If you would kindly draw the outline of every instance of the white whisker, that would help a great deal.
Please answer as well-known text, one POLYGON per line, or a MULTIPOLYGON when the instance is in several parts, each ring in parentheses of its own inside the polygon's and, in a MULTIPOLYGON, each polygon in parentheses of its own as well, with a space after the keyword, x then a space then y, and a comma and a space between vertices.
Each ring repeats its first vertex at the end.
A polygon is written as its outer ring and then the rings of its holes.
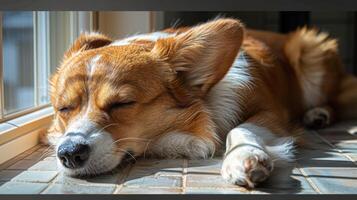
POLYGON ((146 145, 143 155, 144 158, 146 158, 146 152, 148 149, 149 145, 151 142, 150 140, 146 145))
POLYGON ((125 138, 119 139, 113 142, 112 144, 114 144, 121 141, 126 140, 131 140, 146 141, 152 141, 150 139, 138 138, 132 137, 129 137, 125 138))
POLYGON ((99 133, 106 128, 107 128, 114 125, 120 125, 117 123, 113 123, 108 125, 107 125, 102 128, 98 131, 95 133, 99 133))
POLYGON ((117 150, 124 152, 128 154, 136 161, 136 158, 129 152, 123 149, 117 147, 117 150))

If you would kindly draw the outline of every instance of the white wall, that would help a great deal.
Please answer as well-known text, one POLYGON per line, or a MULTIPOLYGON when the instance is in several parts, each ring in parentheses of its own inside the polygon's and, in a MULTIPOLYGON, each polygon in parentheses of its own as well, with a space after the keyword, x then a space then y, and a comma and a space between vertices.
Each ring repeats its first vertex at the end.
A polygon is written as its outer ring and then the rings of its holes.
POLYGON ((153 22, 153 14, 148 11, 118 11, 114 12, 98 12, 98 30, 103 33, 114 39, 124 38, 125 37, 137 33, 145 33, 151 31, 154 26, 152 20, 153 22))

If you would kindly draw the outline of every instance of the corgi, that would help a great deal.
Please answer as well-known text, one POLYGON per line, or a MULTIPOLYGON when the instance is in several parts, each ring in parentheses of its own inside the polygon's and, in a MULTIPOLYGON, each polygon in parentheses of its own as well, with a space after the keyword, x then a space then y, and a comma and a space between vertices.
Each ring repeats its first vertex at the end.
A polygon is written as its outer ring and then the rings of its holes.
POLYGON ((294 157, 294 149, 303 136, 303 127, 323 128, 338 120, 350 119, 357 116, 357 78, 344 72, 338 50, 337 40, 329 37, 327 33, 307 28, 302 28, 288 34, 282 34, 246 29, 239 20, 230 18, 220 18, 196 26, 175 29, 171 28, 158 32, 136 35, 115 41, 100 33, 83 33, 65 53, 57 72, 51 78, 51 102, 55 111, 53 124, 42 141, 55 146, 58 164, 65 174, 72 176, 96 175, 113 170, 128 157, 137 157, 148 155, 164 158, 172 158, 183 157, 191 159, 206 159, 214 155, 219 148, 226 147, 221 170, 222 177, 230 183, 252 188, 269 177, 274 168, 275 161, 292 161, 294 157))

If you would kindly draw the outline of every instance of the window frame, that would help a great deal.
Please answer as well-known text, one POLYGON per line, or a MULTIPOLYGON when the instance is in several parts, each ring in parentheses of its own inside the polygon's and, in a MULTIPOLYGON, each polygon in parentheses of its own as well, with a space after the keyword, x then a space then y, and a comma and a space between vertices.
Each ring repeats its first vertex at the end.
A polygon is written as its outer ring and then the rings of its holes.
MULTIPOLYGON (((0 121, 0 164, 5 162, 39 143, 41 134, 46 133, 53 119, 54 110, 49 104, 39 107, 25 110, 20 113, 16 113, 10 117, 9 116, 4 120, 0 121)), ((71 44, 80 33, 84 30, 107 32, 109 30, 104 30, 100 25, 101 12, 89 11, 81 11, 77 12, 72 12, 69 17, 71 22, 68 25, 72 33, 71 44)), ((147 31, 153 30, 157 26, 153 23, 156 19, 155 12, 148 11, 150 12, 146 12, 149 17, 144 16, 140 16, 144 22, 148 24, 149 30, 142 30, 147 31)), ((134 13, 130 13, 122 12, 120 16, 112 16, 112 13, 108 13, 110 18, 114 17, 116 20, 108 22, 113 25, 117 25, 118 19, 122 20, 127 18, 132 19, 137 19, 134 13)), ((109 32, 115 33, 115 35, 124 33, 132 34, 126 30, 131 27, 120 24, 123 30, 112 30, 110 28, 109 32)), ((2 76, 2 56, 0 56, 0 80, 2 76)), ((60 44, 67 49, 70 44, 60 44)), ((56 34, 50 33, 52 37, 57 38, 56 34)), ((0 37, 2 37, 2 28, 0 28, 0 37)), ((54 58, 51 53, 47 56, 54 58)), ((0 48, 0 55, 2 55, 2 48, 0 48)), ((2 22, 0 14, 0 23, 2 22)), ((105 19, 103 22, 108 23, 105 19)), ((1 91, 0 96, 3 94, 1 91)), ((0 99, 0 104, 1 103, 1 96, 0 99)))
MULTIPOLYGON (((50 11, 33 11, 34 48, 34 106, 13 113, 5 114, 4 109, 5 106, 4 99, 3 58, 3 50, 2 45, 3 27, 2 22, 3 16, 3 12, 0 12, 0 46, 1 44, 0 53, 0 123, 4 123, 8 121, 46 108, 51 107, 50 103, 41 104, 39 97, 40 93, 40 85, 46 84, 46 90, 48 90, 48 79, 51 75, 50 50, 51 52, 50 41, 50 35, 52 30, 50 28, 50 11), (41 38, 41 40, 37 39, 41 38)), ((94 31, 96 13, 87 11, 68 11, 64 14, 68 15, 69 23, 65 23, 69 28, 69 38, 70 42, 73 42, 83 30, 87 30, 94 31)))
POLYGON ((2 25, 3 19, 3 14, 4 13, 0 12, 0 46, 1 44, 0 53, 0 123, 3 118, 4 114, 4 93, 3 74, 3 39, 3 23, 2 25))
MULTIPOLYGON (((21 110, 20 112, 4 115, 4 95, 3 72, 3 59, 2 36, 2 12, 0 12, 0 86, 0 164, 5 162, 39 143, 40 135, 46 132, 52 122, 54 113, 53 109, 49 103, 44 104, 21 110)), ((50 26, 49 27, 50 19, 47 11, 34 11, 34 23, 37 23, 34 27, 34 48, 45 47, 39 55, 36 50, 34 53, 34 65, 35 97, 38 102, 38 92, 37 88, 42 80, 48 88, 48 79, 51 73, 51 65, 55 63, 50 63, 52 54, 50 54, 50 49, 48 40, 51 33, 50 26), (42 27, 36 22, 41 21, 42 25, 47 24, 47 29, 44 34, 47 41, 36 40, 40 28, 42 27), (39 15, 46 15, 48 16, 39 20, 39 15), (37 77, 39 76, 44 79, 41 80, 37 77), (47 65, 49 67, 43 67, 43 65, 47 65)), ((83 30, 94 31, 97 27, 97 12, 83 11, 70 11, 65 18, 70 20, 68 24, 66 21, 65 25, 70 31, 70 40, 66 42, 72 43, 83 30)), ((69 11, 60 11, 62 14, 69 11)), ((69 48, 66 43, 65 48, 69 48)), ((63 55, 57 55, 61 57, 63 55)))

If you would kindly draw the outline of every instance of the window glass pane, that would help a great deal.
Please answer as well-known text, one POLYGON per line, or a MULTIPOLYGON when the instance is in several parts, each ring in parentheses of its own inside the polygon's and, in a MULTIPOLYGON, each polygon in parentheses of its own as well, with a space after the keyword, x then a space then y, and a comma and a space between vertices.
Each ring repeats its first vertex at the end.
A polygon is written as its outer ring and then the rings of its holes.
POLYGON ((3 12, 2 25, 3 23, 3 68, 4 90, 4 113, 8 114, 34 106, 34 55, 33 26, 33 12, 3 12))
POLYGON ((59 64, 62 59, 64 53, 70 46, 72 37, 71 24, 71 20, 70 13, 72 12, 66 11, 51 11, 49 15, 50 21, 50 56, 50 65, 51 73, 55 72, 59 64))
POLYGON ((36 64, 35 68, 37 77, 36 83, 37 95, 37 105, 41 105, 49 103, 49 85, 48 80, 50 76, 55 70, 58 66, 62 58, 65 51, 69 46, 71 42, 72 35, 71 26, 71 19, 70 14, 73 12, 63 11, 42 11, 36 12, 35 27, 35 36, 37 39, 35 45, 36 64))

